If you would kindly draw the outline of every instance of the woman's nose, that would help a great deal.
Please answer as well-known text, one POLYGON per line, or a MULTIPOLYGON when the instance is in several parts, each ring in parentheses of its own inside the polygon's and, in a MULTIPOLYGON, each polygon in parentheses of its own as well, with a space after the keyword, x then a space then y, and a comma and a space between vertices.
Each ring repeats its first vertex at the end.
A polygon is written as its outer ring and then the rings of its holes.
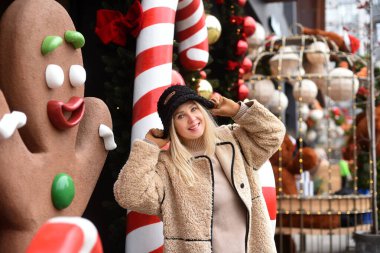
POLYGON ((189 122, 193 122, 196 118, 195 115, 191 114, 189 114, 188 119, 189 122))

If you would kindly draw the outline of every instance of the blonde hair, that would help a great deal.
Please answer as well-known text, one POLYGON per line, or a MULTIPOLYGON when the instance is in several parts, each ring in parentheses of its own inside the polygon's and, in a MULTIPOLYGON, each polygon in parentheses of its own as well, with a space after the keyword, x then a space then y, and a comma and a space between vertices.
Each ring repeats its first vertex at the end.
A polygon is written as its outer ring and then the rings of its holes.
MULTIPOLYGON (((197 177, 196 173, 192 167, 193 156, 188 150, 182 143, 175 129, 173 118, 172 118, 169 132, 170 138, 170 147, 169 149, 172 160, 178 170, 180 178, 187 184, 191 187, 195 181, 197 177)), ((216 124, 209 112, 204 109, 200 104, 194 101, 197 106, 202 114, 204 119, 205 129, 202 137, 205 144, 205 154, 210 156, 214 154, 217 141, 216 132, 216 124)))

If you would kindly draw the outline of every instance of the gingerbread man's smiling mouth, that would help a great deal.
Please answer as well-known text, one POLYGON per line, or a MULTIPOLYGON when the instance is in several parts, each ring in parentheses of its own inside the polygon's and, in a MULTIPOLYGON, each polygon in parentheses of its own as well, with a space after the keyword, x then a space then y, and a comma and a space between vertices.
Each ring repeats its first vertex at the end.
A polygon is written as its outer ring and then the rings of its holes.
POLYGON ((66 104, 60 101, 54 100, 50 100, 47 105, 47 110, 48 116, 52 125, 58 129, 62 130, 70 128, 78 124, 81 120, 84 114, 85 105, 84 104, 84 99, 79 97, 73 96, 66 104), (64 114, 71 113, 71 115, 67 120, 64 114))

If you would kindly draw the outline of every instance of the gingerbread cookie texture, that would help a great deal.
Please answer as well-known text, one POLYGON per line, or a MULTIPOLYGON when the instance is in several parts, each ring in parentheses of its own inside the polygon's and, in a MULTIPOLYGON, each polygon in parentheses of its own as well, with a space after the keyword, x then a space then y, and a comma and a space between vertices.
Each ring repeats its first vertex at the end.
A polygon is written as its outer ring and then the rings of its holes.
MULTIPOLYGON (((112 120, 107 107, 101 100, 84 96, 86 74, 83 64, 81 49, 85 41, 83 36, 76 30, 70 17, 64 8, 54 0, 15 0, 2 15, 0 22, 0 118, 15 111, 24 113, 27 119, 26 124, 18 128, 7 138, 0 138, 0 252, 24 252, 28 244, 40 226, 50 218, 58 216, 81 216, 87 205, 104 164, 109 147, 99 135, 99 129, 102 124, 112 130, 112 120), (69 189, 57 183, 53 186, 56 175, 68 175, 61 180, 73 180, 69 189)), ((110 135, 108 130, 107 143, 110 135)), ((113 143, 112 148, 117 147, 113 143)))

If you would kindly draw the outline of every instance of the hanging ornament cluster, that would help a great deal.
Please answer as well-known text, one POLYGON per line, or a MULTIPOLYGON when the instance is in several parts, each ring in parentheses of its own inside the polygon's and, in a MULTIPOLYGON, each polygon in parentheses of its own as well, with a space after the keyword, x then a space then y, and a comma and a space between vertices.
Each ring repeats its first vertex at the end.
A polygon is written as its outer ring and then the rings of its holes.
MULTIPOLYGON (((252 17, 248 16, 236 15, 238 14, 235 10, 235 6, 231 6, 231 15, 229 20, 234 29, 236 36, 236 43, 234 53, 237 61, 229 61, 227 69, 238 72, 238 79, 234 85, 237 90, 237 96, 239 100, 245 100, 249 95, 250 90, 245 83, 244 79, 250 76, 251 71, 253 66, 252 60, 247 57, 248 49, 249 45, 247 39, 255 33, 256 29, 256 21, 252 17), (231 62, 236 62, 236 66, 233 68, 231 68, 231 62)), ((246 0, 238 0, 237 2, 238 6, 242 7, 246 4, 246 0)))

